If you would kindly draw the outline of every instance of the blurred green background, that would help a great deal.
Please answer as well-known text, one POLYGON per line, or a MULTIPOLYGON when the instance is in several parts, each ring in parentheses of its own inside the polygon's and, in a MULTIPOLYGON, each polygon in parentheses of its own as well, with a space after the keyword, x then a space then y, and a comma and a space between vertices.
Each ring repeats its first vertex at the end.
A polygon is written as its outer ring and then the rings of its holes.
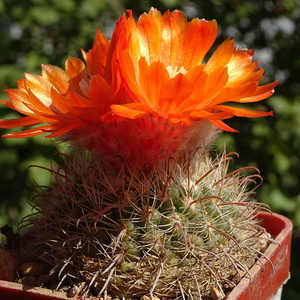
MULTIPOLYGON (((237 151, 241 158, 235 161, 235 167, 251 165, 256 166, 261 172, 264 182, 258 190, 259 201, 269 204, 273 210, 289 217, 294 224, 292 267, 291 271, 292 277, 284 289, 282 299, 300 299, 300 258, 296 256, 300 249, 300 80, 300 0, 253 0, 249 1, 229 0, 218 0, 192 1, 182 0, 62 0, 0 0, 0 99, 7 99, 4 89, 16 87, 16 80, 23 77, 24 72, 40 74, 40 65, 49 63, 63 68, 67 56, 80 56, 80 48, 87 50, 91 48, 96 28, 100 28, 109 37, 116 21, 126 9, 132 9, 136 16, 149 10, 152 5, 162 11, 177 9, 183 10, 189 18, 217 19, 220 30, 215 47, 228 37, 234 38, 237 46, 256 50, 255 58, 266 71, 263 83, 271 82, 276 79, 280 80, 274 96, 256 105, 250 105, 251 109, 265 109, 274 111, 274 117, 252 119, 236 118, 226 122, 241 132, 233 134, 223 133, 216 142, 220 150, 226 143, 228 151, 237 151)), ((15 227, 22 217, 32 210, 28 203, 35 193, 32 188, 35 184, 48 185, 50 178, 49 173, 42 169, 28 166, 33 165, 48 167, 55 158, 56 148, 42 136, 28 139, 12 140, 0 140, 0 226, 7 224, 15 227)), ((14 118, 18 114, 0 106, 0 118, 14 118)), ((0 129, 1 135, 9 131, 0 129)))

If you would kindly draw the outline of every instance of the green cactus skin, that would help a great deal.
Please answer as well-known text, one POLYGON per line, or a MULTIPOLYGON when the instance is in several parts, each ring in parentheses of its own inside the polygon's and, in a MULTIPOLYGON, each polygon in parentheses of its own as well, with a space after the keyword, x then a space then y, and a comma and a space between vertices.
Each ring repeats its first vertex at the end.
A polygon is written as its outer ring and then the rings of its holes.
POLYGON ((258 174, 242 175, 243 169, 228 174, 228 166, 232 156, 224 153, 213 160, 210 154, 201 156, 191 167, 189 163, 181 167, 171 159, 164 168, 145 174, 126 166, 117 174, 109 174, 101 162, 94 159, 88 159, 86 155, 77 155, 77 158, 66 158, 67 167, 51 170, 55 181, 49 191, 41 191, 35 200, 38 213, 26 220, 31 224, 36 237, 31 250, 28 244, 27 251, 34 257, 45 260, 60 281, 56 286, 58 290, 68 279, 75 285, 85 286, 78 292, 82 297, 97 296, 106 293, 120 297, 140 297, 144 295, 159 297, 188 297, 198 299, 210 293, 212 287, 217 288, 225 296, 223 291, 227 285, 233 286, 232 274, 241 274, 247 272, 253 263, 260 255, 257 245, 258 237, 265 231, 259 225, 254 215, 263 207, 254 200, 255 179, 261 179, 258 174))

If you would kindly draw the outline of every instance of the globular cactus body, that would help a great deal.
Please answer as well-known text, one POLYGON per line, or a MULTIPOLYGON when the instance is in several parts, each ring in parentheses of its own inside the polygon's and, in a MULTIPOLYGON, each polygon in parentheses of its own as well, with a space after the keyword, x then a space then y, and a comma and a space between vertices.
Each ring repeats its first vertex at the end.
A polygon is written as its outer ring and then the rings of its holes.
POLYGON ((250 186, 258 175, 242 176, 239 170, 228 175, 228 164, 231 157, 225 154, 213 160, 210 155, 201 157, 196 164, 181 166, 170 160, 167 167, 146 174, 126 167, 116 176, 107 175, 101 163, 94 160, 89 162, 84 158, 72 159, 67 163, 69 167, 53 171, 55 183, 49 192, 39 195, 43 198, 37 205, 39 212, 39 228, 35 228, 36 244, 47 244, 49 248, 43 258, 58 274, 61 280, 60 286, 67 277, 73 278, 73 284, 85 281, 84 295, 99 295, 107 291, 113 295, 121 297, 150 295, 174 297, 187 295, 201 299, 201 295, 208 295, 212 287, 216 288, 224 294, 225 287, 234 285, 231 280, 235 275, 247 272, 253 262, 259 255, 256 245, 258 237, 263 231, 255 217, 259 206, 254 200, 250 186))

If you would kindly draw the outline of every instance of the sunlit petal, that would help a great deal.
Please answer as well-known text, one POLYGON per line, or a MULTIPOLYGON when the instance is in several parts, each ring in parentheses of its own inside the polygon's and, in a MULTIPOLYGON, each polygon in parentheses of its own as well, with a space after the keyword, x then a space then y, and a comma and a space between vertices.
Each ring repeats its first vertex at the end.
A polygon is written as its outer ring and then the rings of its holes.
POLYGON ((55 66, 43 65, 41 76, 26 73, 24 78, 17 81, 18 89, 7 89, 9 100, 0 103, 25 115, 26 117, 12 120, 0 120, 0 127, 9 128, 35 125, 38 127, 2 136, 14 138, 28 137, 46 133, 46 137, 70 142, 76 147, 84 147, 108 161, 119 159, 150 166, 155 164, 160 160, 187 158, 187 153, 193 153, 198 149, 204 149, 213 139, 219 129, 233 132, 237 131, 225 124, 224 120, 237 116, 242 117, 260 117, 272 115, 272 112, 258 111, 237 107, 232 103, 242 104, 260 101, 272 95, 277 81, 264 85, 259 84, 265 73, 253 59, 254 51, 250 49, 238 49, 230 38, 221 43, 214 51, 211 50, 218 34, 217 22, 196 18, 189 22, 184 13, 178 10, 162 13, 152 7, 149 12, 141 15, 136 21, 131 10, 126 11, 116 24, 110 41, 98 30, 91 50, 87 51, 82 50, 83 60, 69 57, 66 61, 64 70, 55 66))

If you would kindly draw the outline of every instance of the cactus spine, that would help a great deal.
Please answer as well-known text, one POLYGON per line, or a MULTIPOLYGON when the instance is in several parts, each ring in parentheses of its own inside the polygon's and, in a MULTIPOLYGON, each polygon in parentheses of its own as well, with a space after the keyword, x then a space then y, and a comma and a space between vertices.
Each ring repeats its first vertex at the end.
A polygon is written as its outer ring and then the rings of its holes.
POLYGON ((45 260, 52 271, 56 273, 60 280, 56 287, 58 290, 69 278, 73 285, 81 285, 76 294, 87 296, 92 295, 99 296, 105 292, 121 297, 139 297, 144 295, 173 297, 184 296, 199 298, 204 295, 208 295, 213 287, 217 289, 223 294, 228 286, 234 286, 234 281, 243 273, 247 272, 259 254, 256 241, 263 231, 254 216, 260 207, 253 198, 253 181, 260 178, 258 174, 243 176, 240 170, 228 174, 228 166, 231 156, 224 154, 214 159, 208 154, 203 156, 191 165, 187 162, 183 167, 170 160, 166 167, 144 174, 138 170, 125 166, 116 174, 110 174, 100 161, 80 155, 75 158, 66 158, 66 167, 53 171, 54 183, 49 192, 40 192, 36 200, 38 212, 34 221, 31 216, 26 222, 34 222, 35 242, 28 252, 45 260), (47 249, 39 249, 38 245, 46 245, 47 249))

